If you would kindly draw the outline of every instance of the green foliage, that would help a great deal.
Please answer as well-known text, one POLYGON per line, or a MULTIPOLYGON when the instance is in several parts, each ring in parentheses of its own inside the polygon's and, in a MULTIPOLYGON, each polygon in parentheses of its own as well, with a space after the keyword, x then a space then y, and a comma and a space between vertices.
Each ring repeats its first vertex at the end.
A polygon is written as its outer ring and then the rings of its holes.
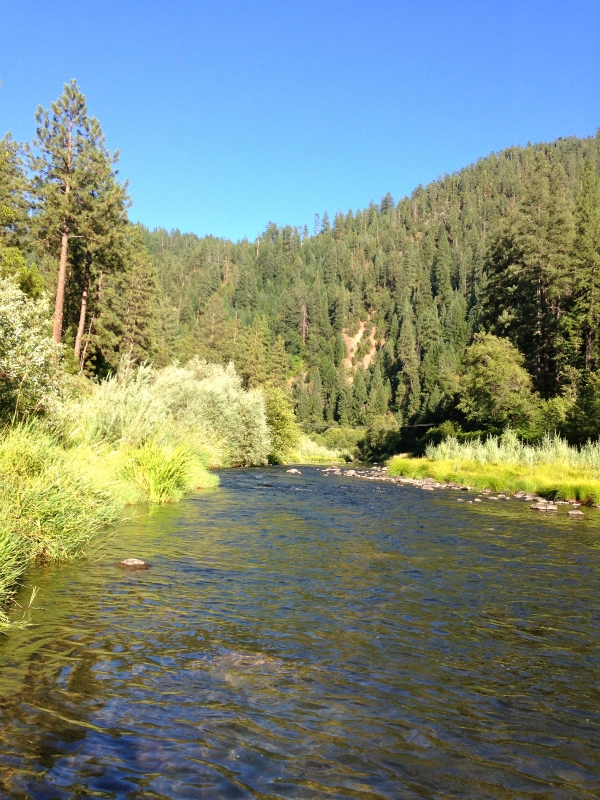
POLYGON ((322 433, 318 434, 312 434, 311 438, 317 443, 333 451, 347 454, 349 458, 353 458, 356 454, 356 449, 357 445, 364 435, 364 430, 341 426, 339 427, 331 427, 322 433))
POLYGON ((600 326, 600 180, 590 161, 584 167, 581 188, 577 199, 575 219, 576 230, 573 248, 573 258, 572 269, 575 274, 573 314, 569 320, 570 336, 574 351, 575 366, 582 366, 587 370, 599 367, 598 330, 600 326))
POLYGON ((117 371, 123 357, 141 364, 151 359, 157 354, 159 336, 155 319, 160 298, 156 270, 144 244, 141 230, 131 227, 123 241, 119 253, 119 264, 104 275, 101 290, 101 301, 93 324, 86 341, 84 356, 94 363, 98 372, 117 371))
POLYGON ((269 459, 270 463, 284 463, 285 459, 298 445, 301 433, 296 423, 292 402, 289 396, 283 389, 273 386, 266 389, 266 419, 269 430, 270 440, 270 448, 269 459))
POLYGON ((217 485, 218 480, 207 472, 198 462, 197 456, 192 448, 181 445, 169 446, 160 445, 152 441, 148 441, 136 448, 130 448, 124 451, 124 461, 121 468, 121 476, 132 483, 140 490, 140 502, 147 502, 157 504, 176 501, 195 488, 206 488, 217 485))
POLYGON ((310 438, 308 435, 302 434, 296 448, 290 455, 290 461, 294 463, 316 463, 327 464, 347 460, 351 460, 349 454, 342 449, 338 450, 327 447, 315 440, 317 437, 310 438))
POLYGON ((564 389, 570 385, 572 370, 594 371, 598 367, 600 186, 600 136, 509 148, 416 190, 396 204, 389 194, 364 209, 320 217, 314 231, 270 224, 252 243, 126 225, 127 189, 117 182, 116 158, 108 151, 98 122, 88 115, 85 99, 74 81, 48 111, 38 110, 38 130, 30 155, 34 176, 27 193, 19 148, 8 136, 0 145, 0 260, 26 293, 40 292, 29 248, 43 253, 39 268, 50 289, 65 278, 62 338, 73 350, 72 368, 100 378, 116 372, 122 355, 159 368, 196 359, 223 364, 232 360, 248 389, 271 385, 287 390, 290 371, 303 376, 293 389, 297 420, 315 425, 381 424, 393 416, 408 423, 439 423, 448 418, 460 418, 459 378, 474 331, 506 337, 522 354, 538 398, 530 419, 519 420, 516 408, 483 419, 477 410, 468 423, 502 427, 507 421, 528 427, 530 435, 540 435, 556 410, 565 417, 564 389))
POLYGON ((194 359, 185 367, 171 366, 158 371, 146 366, 137 367, 126 361, 119 373, 96 386, 84 400, 68 403, 63 410, 64 425, 76 429, 74 439, 91 443, 103 441, 115 443, 121 442, 134 447, 153 441, 163 444, 183 444, 195 448, 209 465, 234 466, 266 463, 270 445, 263 395, 259 390, 245 391, 232 365, 225 367, 194 359))
POLYGON ((48 278, 56 286, 53 337, 56 342, 61 342, 66 315, 67 326, 73 334, 75 359, 83 361, 81 354, 89 306, 102 301, 102 277, 119 263, 119 251, 127 223, 126 209, 128 204, 126 189, 117 179, 118 153, 110 154, 97 119, 88 115, 86 99, 75 80, 65 84, 63 94, 46 110, 38 107, 36 137, 28 151, 31 174, 28 193, 32 208, 31 225, 38 249, 52 256, 48 263, 59 269, 48 278))
POLYGON ((563 414, 558 426, 566 433, 571 441, 582 444, 588 440, 598 440, 600 436, 600 372, 587 372, 582 375, 578 388, 576 401, 569 404, 563 414))
MULTIPOLYGON (((108 483, 88 481, 86 475, 86 460, 80 451, 67 452, 59 443, 40 427, 29 424, 6 429, 0 437, 0 480, 2 484, 0 499, 0 514, 3 520, 0 532, 0 608, 5 607, 18 581, 32 559, 59 561, 71 559, 79 555, 95 534, 117 518, 119 505, 108 483)), ((7 622, 6 616, 0 610, 0 625, 7 622)))
POLYGON ((430 445, 426 452, 426 458, 416 459, 396 457, 389 462, 389 474, 417 478, 430 477, 443 481, 450 481, 479 488, 489 488, 495 491, 510 491, 523 490, 554 499, 573 499, 589 504, 600 502, 600 443, 587 443, 579 448, 570 446, 567 441, 555 435, 546 435, 537 445, 526 444, 513 430, 507 429, 501 437, 493 436, 461 442, 455 437, 449 437, 437 445, 430 445))
POLYGON ((523 366, 524 358, 508 339, 499 338, 490 334, 477 334, 474 338, 474 343, 467 349, 464 360, 465 371, 461 380, 459 409, 463 411, 468 420, 478 425, 488 426, 494 429, 501 429, 509 425, 528 425, 537 401, 531 390, 531 377, 523 366))
POLYGON ((49 308, 46 299, 34 300, 23 293, 12 280, 0 278, 0 415, 5 421, 46 410, 57 393, 57 371, 56 366, 59 350, 51 340, 48 319, 49 308))
POLYGON ((537 152, 523 181, 520 199, 515 211, 506 215, 492 244, 488 261, 489 282, 486 291, 486 306, 484 317, 493 332, 508 336, 526 357, 528 367, 535 378, 536 387, 547 396, 556 392, 565 355, 565 343, 568 337, 563 312, 572 290, 569 272, 574 230, 573 203, 564 169, 560 164, 550 162, 542 152, 537 152))

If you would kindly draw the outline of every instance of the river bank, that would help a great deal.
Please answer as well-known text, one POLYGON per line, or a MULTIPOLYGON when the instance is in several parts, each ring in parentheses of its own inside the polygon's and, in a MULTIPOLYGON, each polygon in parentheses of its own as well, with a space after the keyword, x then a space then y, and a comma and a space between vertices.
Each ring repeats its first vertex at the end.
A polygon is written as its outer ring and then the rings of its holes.
POLYGON ((532 444, 525 442, 515 431, 508 429, 501 435, 462 441, 451 435, 438 444, 428 446, 424 457, 393 456, 387 463, 389 475, 416 480, 428 479, 440 483, 466 485, 480 491, 487 489, 513 496, 518 492, 552 501, 572 502, 592 506, 600 504, 600 443, 589 441, 580 446, 574 446, 555 434, 548 433, 540 440, 532 444))
MULTIPOLYGON (((396 457, 390 460, 391 466, 381 466, 377 465, 367 468, 354 468, 344 469, 334 466, 322 470, 324 475, 333 475, 394 484, 412 486, 425 491, 446 490, 469 494, 458 498, 456 502, 477 503, 487 501, 517 500, 532 503, 531 508, 538 511, 556 511, 558 506, 567 506, 574 509, 568 513, 575 516, 584 516, 579 509, 582 505, 600 507, 592 502, 582 503, 575 498, 565 499, 557 498, 553 491, 543 494, 522 489, 509 490, 493 489, 487 485, 479 486, 454 480, 441 480, 429 475, 422 477, 408 476, 399 472, 404 462, 426 461, 426 459, 411 459, 396 457), (471 497, 474 492, 477 496, 471 497)), ((456 477, 456 471, 449 473, 456 477)), ((414 472, 412 468, 406 472, 414 472)))

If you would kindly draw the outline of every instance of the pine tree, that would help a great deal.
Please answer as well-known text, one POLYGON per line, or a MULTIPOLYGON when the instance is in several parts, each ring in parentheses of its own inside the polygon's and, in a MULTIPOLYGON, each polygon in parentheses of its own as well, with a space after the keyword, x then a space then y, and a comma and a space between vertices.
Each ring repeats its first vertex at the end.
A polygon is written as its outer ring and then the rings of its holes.
POLYGON ((240 351, 240 371, 248 388, 251 389, 264 384, 267 378, 267 357, 269 338, 268 325, 265 316, 259 315, 254 320, 252 326, 244 334, 243 346, 240 351))
POLYGON ((315 370, 312 378, 312 386, 310 394, 310 419, 312 423, 319 424, 323 423, 323 408, 324 404, 323 397, 321 378, 318 370, 315 370))
POLYGON ((363 420, 363 414, 368 398, 368 394, 363 367, 359 367, 356 371, 353 382, 352 411, 351 420, 353 424, 361 424, 363 420))
POLYGON ((493 241, 487 265, 489 279, 484 302, 486 308, 483 318, 495 332, 509 336, 526 357, 529 368, 535 374, 536 388, 546 395, 556 392, 561 362, 564 358, 566 334, 564 315, 569 290, 568 281, 573 229, 572 203, 563 168, 558 164, 549 165, 542 153, 537 153, 523 184, 521 200, 515 212, 507 217, 493 241))
POLYGON ((369 389, 369 394, 364 416, 366 424, 372 423, 376 418, 384 415, 387 411, 387 396, 379 364, 376 363, 373 372, 369 389))
POLYGON ((340 425, 349 425, 351 421, 352 411, 352 387, 347 380, 343 364, 338 370, 336 378, 336 392, 337 402, 336 415, 340 425))
POLYGON ((5 248, 18 246, 20 236, 23 232, 27 224, 27 217, 28 205, 25 195, 26 183, 19 146, 8 133, 0 142, 0 247, 4 252, 5 248))
POLYGON ((573 270, 572 283, 575 288, 573 326, 583 343, 583 366, 588 371, 598 366, 598 331, 600 324, 600 180, 594 171, 592 164, 588 162, 585 167, 582 178, 582 185, 577 200, 575 216, 576 222, 576 231, 573 250, 573 270))
POLYGON ((286 384, 289 367, 289 361, 285 346, 285 342, 282 336, 277 336, 273 345, 268 354, 268 382, 272 385, 281 388, 285 388, 286 384))
POLYGON ((445 227, 441 225, 439 233, 436 252, 433 265, 434 287, 434 293, 440 305, 448 305, 452 294, 451 275, 451 252, 445 227))
POLYGON ((295 382, 293 393, 296 405, 295 410, 296 418, 299 423, 308 422, 310 415, 310 398, 308 390, 302 374, 300 374, 297 378, 295 382))
POLYGON ((10 277, 15 279, 21 291, 33 298, 39 298, 43 293, 45 285, 35 263, 27 266, 24 246, 28 223, 28 204, 26 196, 26 179, 24 173, 20 147, 8 133, 0 142, 0 277, 10 277))
POLYGON ((412 310, 407 303, 404 310, 398 343, 397 354, 401 364, 401 381, 397 390, 396 401, 398 406, 406 408, 407 414, 410 418, 419 412, 421 401, 421 386, 419 372, 419 360, 412 310))
POLYGON ((122 251, 118 256, 119 264, 99 276, 93 314, 83 344, 80 356, 82 368, 86 358, 95 361, 95 370, 101 374, 109 370, 116 370, 122 358, 140 363, 153 360, 157 347, 156 310, 159 300, 159 289, 155 266, 144 244, 141 230, 131 227, 122 251))
POLYGON ((68 267, 69 243, 74 236, 86 236, 86 226, 94 214, 101 215, 107 187, 113 190, 115 185, 113 166, 118 157, 109 155, 98 121, 88 116, 85 98, 74 80, 65 85, 63 95, 46 111, 40 107, 36 115, 37 129, 30 160, 33 175, 31 189, 34 211, 33 221, 38 240, 43 242, 51 253, 59 255, 53 334, 54 341, 60 342, 63 328, 63 316, 68 267))

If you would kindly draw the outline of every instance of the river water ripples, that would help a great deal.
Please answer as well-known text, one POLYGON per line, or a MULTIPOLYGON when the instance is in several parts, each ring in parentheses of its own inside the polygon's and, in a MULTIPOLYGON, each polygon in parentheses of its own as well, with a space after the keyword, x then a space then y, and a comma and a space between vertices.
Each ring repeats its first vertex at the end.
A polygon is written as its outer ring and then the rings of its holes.
MULTIPOLYGON (((600 797, 600 515, 593 509, 581 520, 535 514, 522 502, 457 505, 456 494, 324 475, 313 467, 291 476, 281 468, 222 472, 222 487, 125 523, 90 561, 32 571, 29 584, 39 587, 31 627, 0 639, 0 797, 23 799, 110 798, 281 798, 582 800, 600 797), (147 571, 124 572, 114 565, 130 555, 152 563, 147 571)), ((32 586, 23 588, 18 601, 27 601, 32 586)))

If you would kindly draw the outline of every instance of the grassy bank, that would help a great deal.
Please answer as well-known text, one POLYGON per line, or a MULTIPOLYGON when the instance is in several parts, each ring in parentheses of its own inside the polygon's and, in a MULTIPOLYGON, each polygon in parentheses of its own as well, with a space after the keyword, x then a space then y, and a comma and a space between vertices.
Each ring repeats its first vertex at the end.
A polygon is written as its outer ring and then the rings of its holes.
POLYGON ((511 492, 522 490, 552 499, 575 500, 588 505, 600 504, 600 443, 589 443, 580 448, 573 447, 559 437, 547 435, 538 445, 523 444, 511 430, 501 436, 461 443, 452 436, 439 444, 428 448, 424 458, 393 457, 388 463, 389 474, 413 478, 429 477, 442 482, 454 482, 480 489, 511 492))
POLYGON ((195 361, 184 367, 175 366, 156 371, 149 367, 125 368, 120 374, 101 383, 63 377, 63 383, 42 416, 28 422, 5 425, 0 434, 0 626, 6 626, 14 592, 29 564, 35 560, 58 562, 79 557, 94 536, 125 515, 128 504, 174 502, 196 489, 216 486, 219 480, 209 472, 210 468, 267 463, 271 444, 264 399, 260 391, 246 391, 234 369, 195 361))
POLYGON ((217 478, 209 473, 192 449, 148 442, 138 447, 111 447, 105 444, 65 446, 57 437, 37 424, 30 423, 7 429, 0 438, 0 479, 2 486, 0 500, 0 627, 8 624, 7 610, 13 593, 30 563, 35 560, 57 563, 79 557, 95 535, 124 516, 126 505, 133 503, 158 503, 175 501, 196 488, 206 488, 218 484, 217 478))
POLYGON ((348 451, 344 448, 333 448, 327 446, 303 433, 299 438, 298 442, 293 451, 289 453, 286 459, 286 463, 307 464, 321 464, 335 462, 344 462, 350 458, 348 451))

